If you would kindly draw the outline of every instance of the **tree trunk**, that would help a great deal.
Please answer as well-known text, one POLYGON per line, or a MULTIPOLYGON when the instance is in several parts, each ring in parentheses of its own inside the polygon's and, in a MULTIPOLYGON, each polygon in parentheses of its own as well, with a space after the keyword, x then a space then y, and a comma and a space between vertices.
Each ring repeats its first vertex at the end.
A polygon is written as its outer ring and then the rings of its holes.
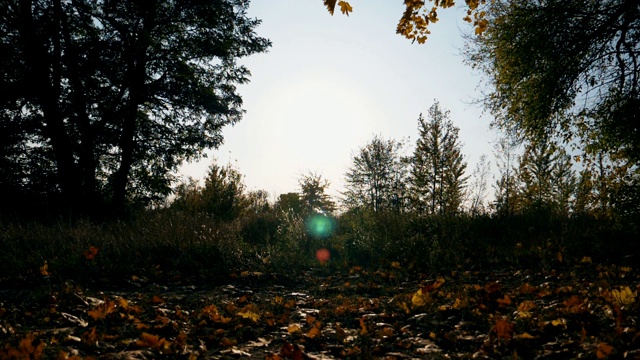
MULTIPOLYGON (((57 173, 63 197, 60 210, 71 211, 75 208, 80 198, 79 193, 80 186, 76 175, 77 171, 74 159, 72 145, 65 128, 63 114, 59 106, 60 92, 60 83, 54 83, 60 74, 48 67, 62 66, 59 62, 50 64, 51 60, 49 55, 35 34, 31 0, 20 0, 20 15, 21 23, 20 34, 24 51, 24 56, 27 66, 27 81, 34 89, 44 114, 44 133, 49 137, 57 167, 57 173)), ((55 29, 53 36, 59 37, 59 29, 55 29)), ((60 51, 59 42, 55 47, 55 51, 60 51)))

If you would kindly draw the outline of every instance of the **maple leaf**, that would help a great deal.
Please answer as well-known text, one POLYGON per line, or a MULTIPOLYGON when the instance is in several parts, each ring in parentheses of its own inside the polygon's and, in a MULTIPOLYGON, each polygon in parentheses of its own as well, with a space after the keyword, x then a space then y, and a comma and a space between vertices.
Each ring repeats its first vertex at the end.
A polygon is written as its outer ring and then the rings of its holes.
POLYGON ((335 8, 337 0, 324 0, 324 4, 327 8, 328 10, 331 15, 334 15, 335 8))
POLYGON ((256 313, 249 310, 242 312, 238 312, 237 315, 242 317, 243 318, 247 318, 252 320, 257 323, 260 318, 260 315, 256 313))
POLYGON ((340 7, 342 13, 348 16, 349 16, 349 12, 352 12, 353 10, 353 9, 349 3, 345 1, 339 1, 338 4, 340 7))

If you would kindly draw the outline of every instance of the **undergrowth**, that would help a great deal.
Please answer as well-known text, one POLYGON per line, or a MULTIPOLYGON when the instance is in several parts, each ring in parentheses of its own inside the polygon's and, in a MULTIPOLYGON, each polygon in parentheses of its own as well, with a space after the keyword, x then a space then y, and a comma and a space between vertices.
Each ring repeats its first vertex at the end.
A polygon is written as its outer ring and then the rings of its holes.
POLYGON ((335 232, 329 236, 321 238, 311 236, 305 225, 305 219, 290 213, 275 211, 249 214, 230 221, 222 221, 209 214, 166 209, 144 212, 133 220, 104 222, 78 221, 73 223, 0 221, 0 282, 20 280, 43 281, 74 279, 80 281, 109 281, 142 278, 170 281, 174 279, 219 280, 247 271, 281 274, 285 277, 295 272, 313 267, 343 268, 354 266, 374 268, 384 265, 400 266, 409 270, 434 273, 457 268, 474 269, 489 269, 509 267, 550 269, 574 264, 585 259, 622 265, 636 262, 636 228, 627 223, 585 217, 559 218, 530 214, 507 218, 461 215, 453 217, 421 216, 403 213, 378 213, 351 211, 338 216, 335 232), (330 250, 331 258, 327 263, 316 260, 316 251, 322 248, 330 250))

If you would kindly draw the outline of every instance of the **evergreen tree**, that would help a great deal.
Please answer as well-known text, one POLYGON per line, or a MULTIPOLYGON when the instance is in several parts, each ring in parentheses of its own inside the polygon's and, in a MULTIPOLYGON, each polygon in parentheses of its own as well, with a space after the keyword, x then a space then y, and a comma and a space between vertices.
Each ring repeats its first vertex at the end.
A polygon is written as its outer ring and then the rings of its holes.
POLYGON ((459 211, 462 203, 467 178, 463 176, 467 165, 464 160, 458 138, 459 129, 455 127, 449 117, 449 111, 443 111, 436 101, 429 110, 427 120, 420 114, 418 119, 419 125, 419 136, 413 156, 410 180, 411 186, 411 201, 414 208, 420 212, 432 214, 453 214, 459 211))

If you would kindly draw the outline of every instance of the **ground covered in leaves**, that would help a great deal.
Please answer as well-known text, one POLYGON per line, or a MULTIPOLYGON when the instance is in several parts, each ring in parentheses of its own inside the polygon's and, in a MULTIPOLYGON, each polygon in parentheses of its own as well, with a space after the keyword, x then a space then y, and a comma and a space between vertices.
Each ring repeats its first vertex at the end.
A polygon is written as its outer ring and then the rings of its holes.
POLYGON ((235 273, 227 285, 197 284, 178 279, 160 284, 135 276, 118 286, 97 283, 81 286, 72 282, 43 283, 18 290, 5 286, 0 292, 0 359, 143 359, 155 357, 225 359, 230 358, 301 359, 507 358, 540 359, 580 358, 591 359, 617 358, 640 359, 640 276, 635 268, 597 265, 585 261, 575 267, 545 272, 511 270, 498 272, 461 270, 438 275, 413 273, 394 263, 386 270, 366 270, 358 267, 337 271, 322 267, 286 277, 246 271, 235 273))

